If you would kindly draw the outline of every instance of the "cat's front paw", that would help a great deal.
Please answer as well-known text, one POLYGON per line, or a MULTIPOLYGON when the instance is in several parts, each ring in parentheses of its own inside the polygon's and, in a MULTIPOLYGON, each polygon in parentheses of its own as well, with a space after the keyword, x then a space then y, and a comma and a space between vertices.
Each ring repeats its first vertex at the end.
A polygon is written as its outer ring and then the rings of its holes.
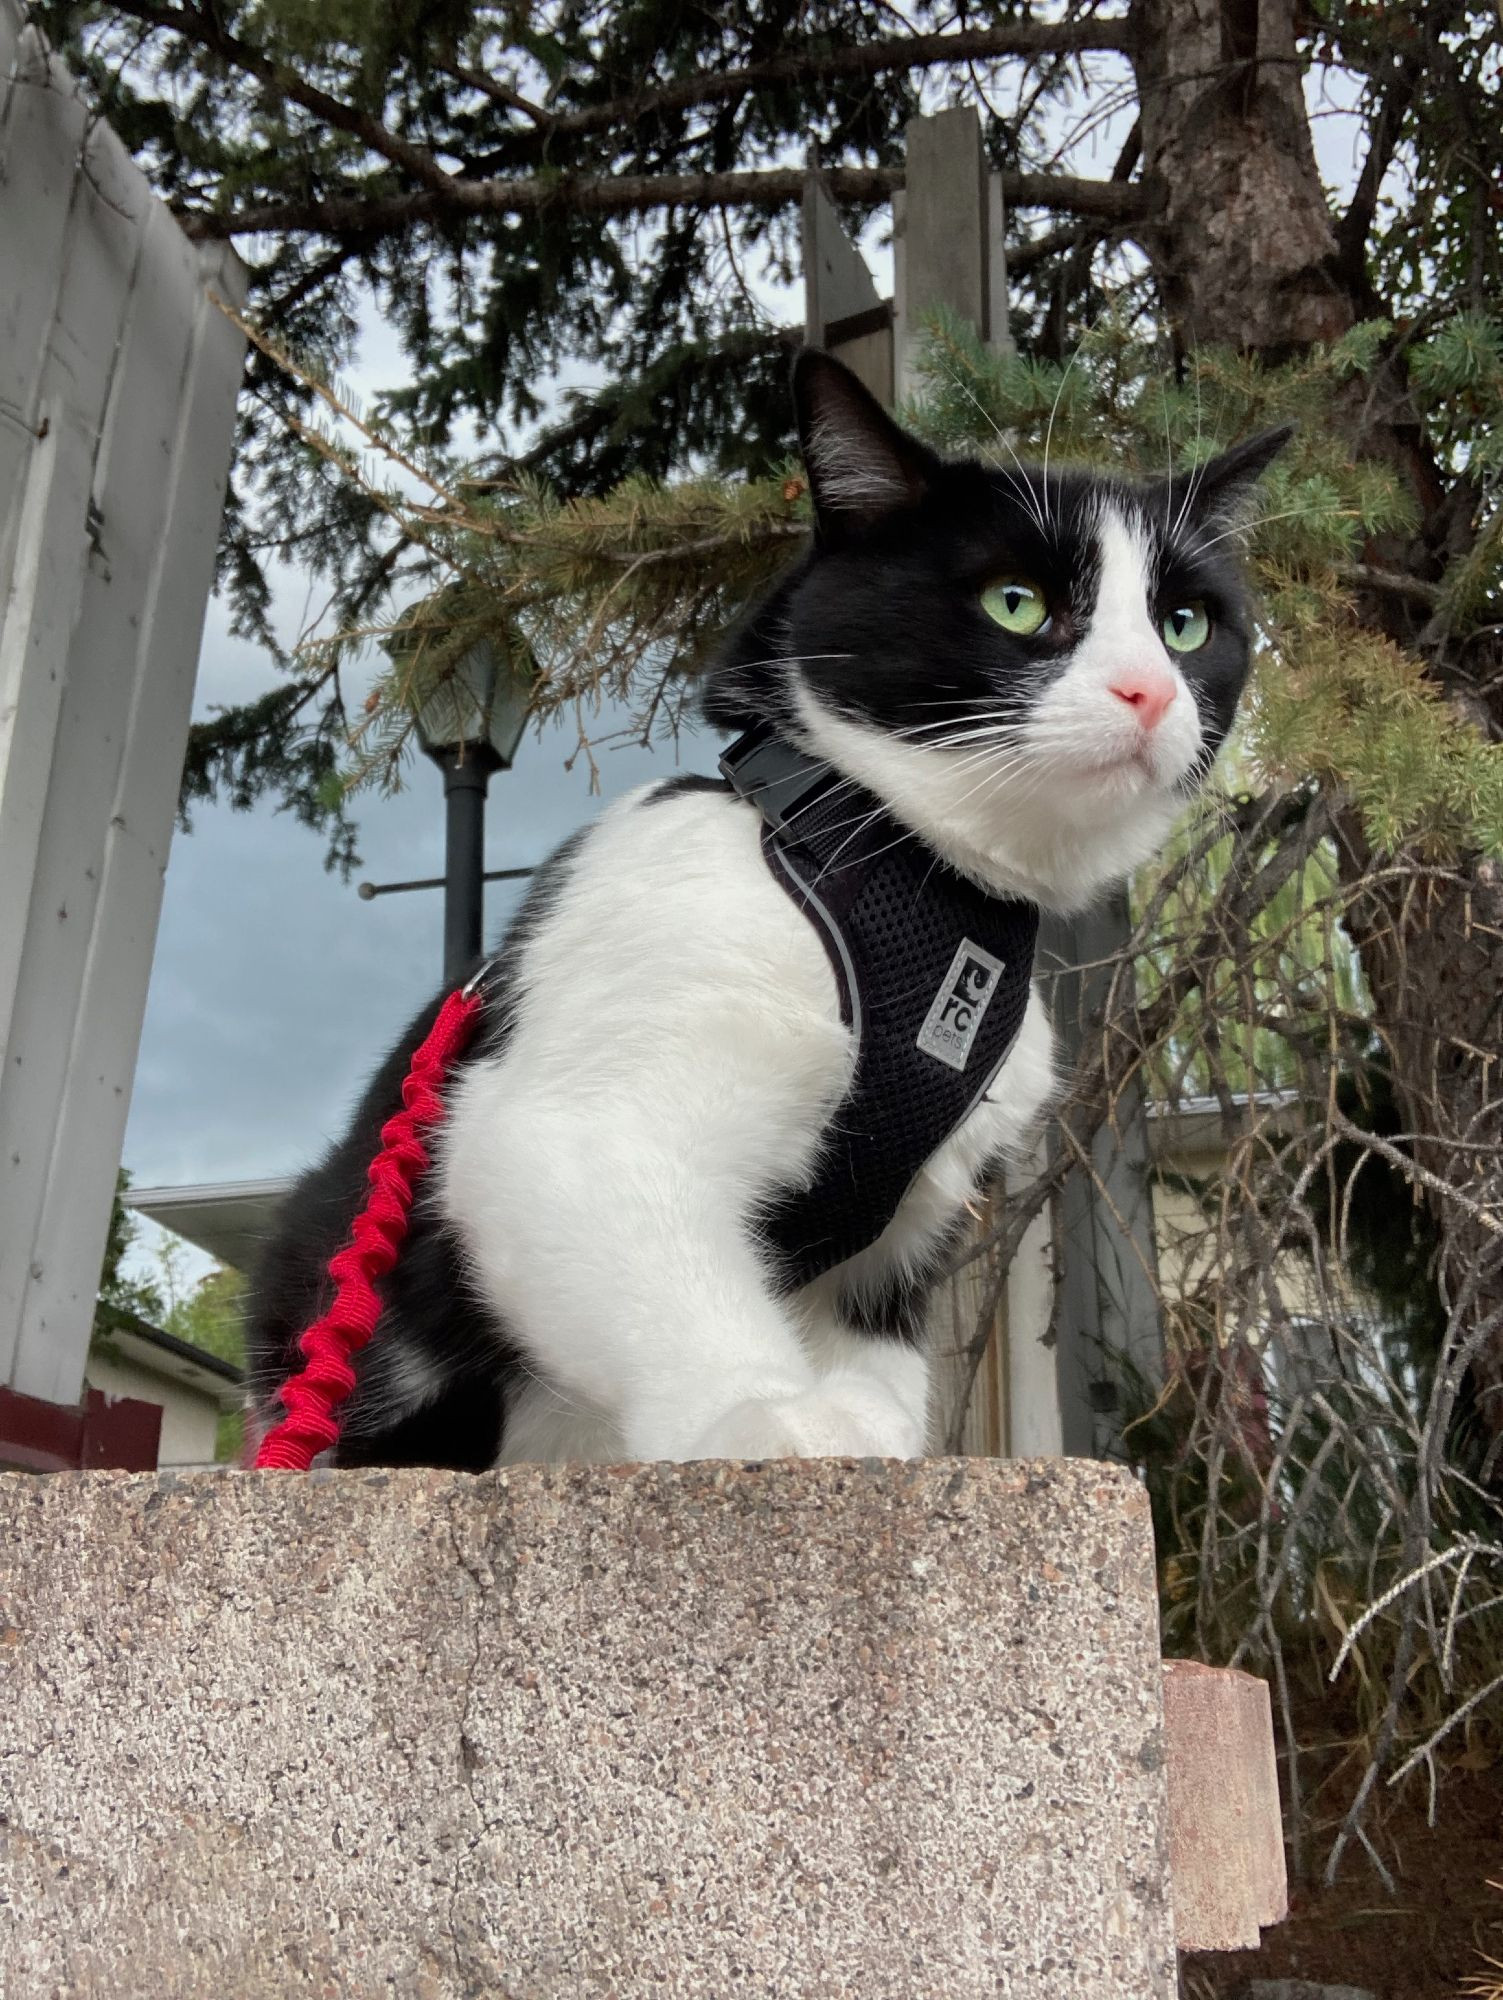
POLYGON ((748 1400, 734 1406, 709 1427, 686 1456, 690 1459, 742 1459, 844 1457, 909 1457, 920 1455, 923 1438, 891 1397, 860 1385, 835 1396, 821 1389, 783 1398, 748 1400))

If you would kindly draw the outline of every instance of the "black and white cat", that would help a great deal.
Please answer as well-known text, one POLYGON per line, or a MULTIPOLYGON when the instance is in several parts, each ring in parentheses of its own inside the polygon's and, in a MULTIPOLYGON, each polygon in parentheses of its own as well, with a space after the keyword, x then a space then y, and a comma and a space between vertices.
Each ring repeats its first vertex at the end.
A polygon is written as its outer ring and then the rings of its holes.
MULTIPOLYGON (((761 814, 727 783, 679 777, 616 802, 548 862, 505 943, 480 1034, 455 1074, 431 1172, 346 1413, 338 1463, 429 1463, 478 1468, 497 1461, 919 1454, 925 1448, 927 1367, 920 1329, 925 1281, 988 1170, 1028 1144, 1055 1086, 1049 1024, 1035 992, 1000 1071, 919 1171, 875 1242, 808 1283, 784 1275, 762 1222, 779 1197, 810 1183, 851 1086, 858 1051, 825 942, 763 857, 761 814)), ((734 730, 764 724, 884 809, 923 854, 995 896, 1071 912, 1154 854, 1229 731, 1248 668, 1249 634, 1231 532, 1247 491, 1287 435, 1270 432, 1184 476, 1140 486, 1098 476, 945 462, 898 427, 837 362, 806 352, 795 369, 795 403, 817 525, 813 546, 728 644, 706 681, 707 719, 734 730)), ((366 1167, 436 1001, 392 1051, 339 1145, 299 1184, 255 1286, 249 1328, 257 1412, 268 1423, 299 1332, 328 1302, 325 1266, 362 1202, 366 1167)))

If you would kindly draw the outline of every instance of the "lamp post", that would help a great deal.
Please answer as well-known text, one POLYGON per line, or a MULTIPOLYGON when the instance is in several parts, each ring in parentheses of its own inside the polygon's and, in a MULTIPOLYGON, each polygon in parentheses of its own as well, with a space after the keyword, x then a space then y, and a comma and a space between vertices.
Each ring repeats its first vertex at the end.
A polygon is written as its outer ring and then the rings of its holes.
MULTIPOLYGON (((483 941, 484 825, 486 792, 492 772, 511 767, 527 718, 536 664, 518 633, 514 649, 482 637, 464 653, 415 710, 415 723, 421 747, 443 770, 446 807, 444 938, 444 978, 450 985, 459 982, 480 955, 483 941)), ((397 658, 423 642, 409 627, 393 637, 388 648, 397 658)))

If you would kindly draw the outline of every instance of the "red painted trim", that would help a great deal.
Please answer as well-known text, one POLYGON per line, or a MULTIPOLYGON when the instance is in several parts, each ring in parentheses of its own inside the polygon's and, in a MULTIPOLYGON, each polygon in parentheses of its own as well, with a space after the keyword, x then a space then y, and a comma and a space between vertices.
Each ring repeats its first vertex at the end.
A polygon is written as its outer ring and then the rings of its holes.
POLYGON ((70 1406, 52 1403, 0 1386, 0 1468, 27 1471, 86 1469, 156 1470, 163 1410, 158 1405, 130 1398, 110 1398, 97 1389, 88 1389, 81 1404, 70 1406))

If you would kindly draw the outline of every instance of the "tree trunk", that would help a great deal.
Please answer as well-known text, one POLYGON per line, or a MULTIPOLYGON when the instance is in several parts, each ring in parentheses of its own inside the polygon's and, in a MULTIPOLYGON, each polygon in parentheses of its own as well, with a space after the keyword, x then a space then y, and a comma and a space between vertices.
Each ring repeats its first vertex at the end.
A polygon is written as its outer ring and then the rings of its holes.
POLYGON ((1294 41, 1290 0, 1143 0, 1135 12, 1144 176, 1156 196, 1161 221, 1147 242, 1169 318, 1182 341, 1247 347, 1274 356, 1343 333, 1353 322, 1352 306, 1335 280, 1336 236, 1316 166, 1294 41))
MULTIPOLYGON (((1163 222, 1144 238, 1179 344, 1226 343, 1277 360, 1318 339, 1333 339, 1375 309, 1359 245, 1339 244, 1318 174, 1295 41, 1293 0, 1140 0, 1134 11, 1145 178, 1155 185, 1163 222)), ((1355 894, 1345 924, 1359 950, 1406 1120, 1442 1239, 1441 1287, 1473 1349, 1473 1373, 1491 1427, 1503 1438, 1503 1177, 1498 1146, 1503 1085, 1503 867, 1467 856, 1449 866, 1377 870, 1357 820, 1336 802, 1342 876, 1355 894)), ((1374 561, 1426 578, 1470 524, 1470 496, 1444 490, 1405 394, 1400 363, 1372 396, 1367 383, 1333 419, 1349 424, 1354 449, 1401 467, 1420 504, 1421 528, 1404 549, 1370 551, 1374 561)), ((1462 662, 1439 630, 1400 596, 1374 593, 1359 611, 1375 628, 1419 651, 1461 718, 1503 735, 1503 675, 1478 670, 1477 648, 1462 662)))

